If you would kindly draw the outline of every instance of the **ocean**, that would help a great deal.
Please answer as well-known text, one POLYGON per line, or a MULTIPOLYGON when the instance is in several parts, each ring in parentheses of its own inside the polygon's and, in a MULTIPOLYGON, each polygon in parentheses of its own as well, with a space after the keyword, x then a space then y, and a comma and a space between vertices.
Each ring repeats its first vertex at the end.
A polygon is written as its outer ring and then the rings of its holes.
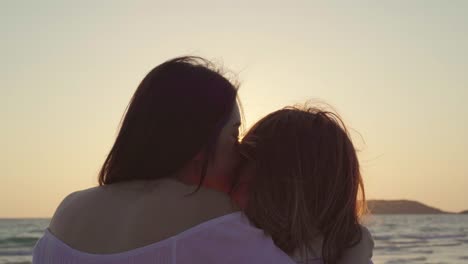
MULTIPOLYGON (((411 263, 420 264, 424 263, 439 264, 445 263, 450 264, 468 264, 468 215, 376 215, 368 218, 366 223, 374 238, 375 244, 373 260, 375 264, 402 264, 411 263)), ((24 264, 31 263, 31 256, 32 250, 37 240, 43 234, 43 230, 48 226, 49 219, 0 219, 0 264, 24 264)))
POLYGON ((375 264, 404 264, 408 263, 441 264, 468 264, 468 215, 445 214, 443 215, 377 215, 369 217, 367 225, 373 236, 375 243, 373 260, 375 264))
POLYGON ((26 264, 31 263, 32 257, 32 250, 36 242, 42 235, 46 227, 48 226, 50 219, 0 219, 0 264, 8 264, 12 263, 19 264, 26 264))

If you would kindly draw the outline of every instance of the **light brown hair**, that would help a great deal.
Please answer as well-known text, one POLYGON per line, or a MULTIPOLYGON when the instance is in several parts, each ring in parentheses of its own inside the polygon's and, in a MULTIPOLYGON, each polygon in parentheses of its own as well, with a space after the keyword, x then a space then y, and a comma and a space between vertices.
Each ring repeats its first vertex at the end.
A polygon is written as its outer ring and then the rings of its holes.
POLYGON ((346 249, 358 243, 362 236, 358 218, 365 212, 365 194, 357 154, 346 128, 340 117, 332 112, 305 106, 307 107, 290 107, 271 113, 256 123, 245 135, 241 144, 241 152, 253 162, 255 171, 248 183, 245 212, 252 222, 272 237, 278 247, 290 255, 297 251, 310 252, 314 240, 319 236, 323 237, 322 258, 326 264, 335 264, 346 249))

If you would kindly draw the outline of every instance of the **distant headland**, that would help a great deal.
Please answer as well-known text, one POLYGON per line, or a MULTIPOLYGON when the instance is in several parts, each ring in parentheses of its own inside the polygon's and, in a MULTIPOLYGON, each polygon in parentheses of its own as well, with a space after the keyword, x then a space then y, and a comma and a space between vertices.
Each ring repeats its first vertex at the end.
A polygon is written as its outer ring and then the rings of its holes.
MULTIPOLYGON (((416 201, 406 200, 367 200, 368 206, 371 214, 456 214, 456 213, 444 211, 424 204, 416 201)), ((458 213, 461 214, 468 214, 468 210, 458 213)))

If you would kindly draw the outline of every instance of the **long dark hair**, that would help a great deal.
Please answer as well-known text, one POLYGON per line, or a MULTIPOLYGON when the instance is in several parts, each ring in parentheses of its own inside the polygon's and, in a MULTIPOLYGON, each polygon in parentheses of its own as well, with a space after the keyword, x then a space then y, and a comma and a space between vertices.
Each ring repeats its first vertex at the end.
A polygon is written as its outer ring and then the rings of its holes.
POLYGON ((117 137, 99 173, 99 186, 123 181, 138 180, 149 180, 167 177, 181 169, 200 151, 205 151, 207 155, 203 167, 200 182, 202 181, 206 172, 209 155, 213 151, 216 140, 223 126, 228 120, 237 98, 237 88, 216 69, 212 63, 202 58, 190 56, 172 59, 161 64, 150 71, 142 81, 135 92, 127 108, 117 137))
POLYGON ((297 252, 313 252, 312 246, 318 237, 323 237, 322 258, 326 264, 335 264, 343 254, 344 250, 358 243, 362 236, 358 218, 365 212, 365 195, 356 152, 347 130, 339 116, 331 112, 308 106, 304 107, 289 107, 270 114, 256 123, 245 135, 240 146, 242 152, 254 163, 255 172, 248 183, 246 213, 252 222, 271 236, 279 248, 289 254, 297 252), (361 196, 360 202, 358 198, 359 192, 361 196))

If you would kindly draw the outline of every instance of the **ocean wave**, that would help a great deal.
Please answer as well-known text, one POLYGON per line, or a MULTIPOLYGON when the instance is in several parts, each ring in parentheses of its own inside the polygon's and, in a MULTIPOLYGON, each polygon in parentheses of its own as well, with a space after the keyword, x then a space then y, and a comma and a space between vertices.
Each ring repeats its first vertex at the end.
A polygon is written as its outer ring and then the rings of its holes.
POLYGON ((403 234, 399 236, 403 238, 416 239, 441 239, 460 238, 464 238, 468 236, 465 234, 403 234))
POLYGON ((419 239, 417 240, 396 240, 388 241, 389 244, 408 245, 428 244, 428 241, 424 239, 419 239))
POLYGON ((446 243, 432 244, 429 246, 434 247, 450 247, 459 246, 463 244, 459 242, 454 242, 452 243, 446 243))
POLYGON ((411 251, 412 253, 419 254, 431 254, 435 252, 432 250, 414 250, 416 251, 411 251))
POLYGON ((422 248, 426 248, 429 246, 426 244, 396 244, 396 243, 392 246, 398 248, 401 250, 408 250, 422 248))
POLYGON ((423 226, 425 227, 421 227, 419 230, 419 231, 424 232, 438 232, 442 230, 442 229, 438 227, 428 226, 423 226))
POLYGON ((386 264, 403 264, 416 262, 425 261, 428 259, 425 257, 411 257, 409 258, 399 258, 392 260, 387 261, 386 264))
POLYGON ((32 264, 32 262, 30 261, 9 261, 4 264, 32 264))
POLYGON ((382 241, 389 240, 390 240, 394 237, 390 235, 374 235, 373 238, 375 240, 384 240, 382 241))
POLYGON ((468 239, 456 239, 456 241, 458 241, 462 243, 468 244, 468 239))
POLYGON ((32 255, 32 250, 28 250, 24 249, 26 250, 0 250, 0 256, 28 256, 32 255))
POLYGON ((37 237, 10 237, 0 240, 0 248, 18 247, 19 246, 30 247, 34 246, 39 238, 37 237))
POLYGON ((388 251, 392 252, 399 251, 403 248, 396 246, 375 246, 374 249, 376 251, 388 251))

